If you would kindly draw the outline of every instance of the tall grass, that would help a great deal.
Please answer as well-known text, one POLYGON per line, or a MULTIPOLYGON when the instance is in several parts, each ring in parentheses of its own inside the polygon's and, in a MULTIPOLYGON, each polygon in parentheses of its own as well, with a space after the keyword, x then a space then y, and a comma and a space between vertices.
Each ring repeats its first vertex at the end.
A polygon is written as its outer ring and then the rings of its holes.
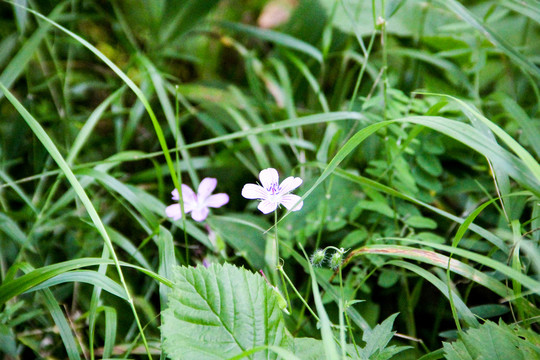
MULTIPOLYGON (((512 340, 520 351, 537 356, 540 287, 538 245, 540 237, 539 15, 534 1, 343 1, 187 1, 181 2, 151 1, 116 2, 3 2, 0 35, 0 351, 7 358, 51 357, 75 359, 116 358, 183 356, 194 349, 173 349, 167 320, 175 300, 194 296, 180 286, 183 276, 211 276, 203 270, 210 264, 231 264, 268 275, 267 283, 248 276, 253 291, 282 301, 283 315, 272 312, 267 301, 266 342, 237 352, 232 358, 350 358, 451 359, 463 341, 471 355, 486 330, 512 340), (260 169, 276 167, 282 179, 295 175, 304 180, 297 192, 305 203, 300 212, 279 208, 276 217, 264 215, 240 195, 244 184, 256 182, 260 169), (213 211, 204 222, 193 221, 189 213, 174 221, 166 216, 172 190, 185 184, 196 190, 206 176, 219 180, 216 191, 229 193, 229 204, 213 211), (268 14, 272 5, 289 19, 271 29, 259 26, 256 19, 268 14), (319 264, 311 256, 318 249, 324 256, 319 264)), ((238 273, 231 267, 209 267, 219 281, 238 273)), ((244 311, 258 314, 255 300, 242 302, 244 311)), ((218 294, 229 300, 235 294, 221 289, 218 294)))

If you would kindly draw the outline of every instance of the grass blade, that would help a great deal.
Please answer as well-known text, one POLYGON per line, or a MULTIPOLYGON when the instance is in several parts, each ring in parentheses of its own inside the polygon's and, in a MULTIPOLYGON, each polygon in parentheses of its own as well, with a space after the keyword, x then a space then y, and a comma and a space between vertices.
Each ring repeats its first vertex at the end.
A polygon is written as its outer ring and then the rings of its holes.
POLYGON ((238 32, 244 33, 258 38, 264 40, 272 42, 278 45, 298 51, 308 55, 315 59, 320 63, 324 60, 320 50, 309 44, 296 38, 286 34, 271 30, 259 28, 247 25, 237 23, 225 22, 219 22, 218 24, 223 27, 238 32))
POLYGON ((474 15, 456 0, 438 0, 439 3, 445 6, 470 25, 475 28, 492 43, 492 44, 500 49, 518 65, 520 69, 526 71, 538 79, 540 79, 540 69, 533 63, 515 49, 515 47, 510 44, 504 39, 485 25, 474 15))

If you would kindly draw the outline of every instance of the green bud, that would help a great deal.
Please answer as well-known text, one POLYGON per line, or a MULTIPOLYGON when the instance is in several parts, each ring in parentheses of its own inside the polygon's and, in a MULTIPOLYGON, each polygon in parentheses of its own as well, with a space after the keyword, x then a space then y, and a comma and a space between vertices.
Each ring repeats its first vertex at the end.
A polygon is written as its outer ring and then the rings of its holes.
POLYGON ((333 253, 329 261, 329 266, 334 270, 341 266, 343 260, 343 256, 344 252, 343 249, 340 249, 340 250, 333 253))
POLYGON ((313 254, 310 259, 313 266, 321 266, 325 259, 325 250, 319 249, 313 253, 313 254))

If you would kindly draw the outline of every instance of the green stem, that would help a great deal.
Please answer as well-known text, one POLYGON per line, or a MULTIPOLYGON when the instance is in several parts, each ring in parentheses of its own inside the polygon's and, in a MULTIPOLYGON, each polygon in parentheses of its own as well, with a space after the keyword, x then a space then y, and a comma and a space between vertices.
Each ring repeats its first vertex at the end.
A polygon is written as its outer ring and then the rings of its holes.
POLYGON ((286 274, 281 267, 279 268, 278 268, 281 274, 285 278, 300 300, 312 315, 317 321, 320 321, 317 315, 316 314, 310 307, 303 297, 296 288, 293 284, 289 277, 286 274))
POLYGON ((275 242, 276 262, 276 268, 278 268, 280 263, 279 252, 278 230, 277 225, 277 208, 275 212, 274 210, 274 222, 275 236, 274 240, 275 242))

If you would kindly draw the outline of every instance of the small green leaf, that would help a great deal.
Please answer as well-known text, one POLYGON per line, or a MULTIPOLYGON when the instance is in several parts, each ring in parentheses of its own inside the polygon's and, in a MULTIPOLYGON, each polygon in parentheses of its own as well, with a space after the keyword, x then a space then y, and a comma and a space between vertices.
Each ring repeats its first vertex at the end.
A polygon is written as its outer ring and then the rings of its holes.
POLYGON ((508 307, 504 305, 498 304, 485 304, 480 306, 471 307, 471 311, 478 317, 483 319, 496 317, 504 315, 510 311, 508 307))
POLYGON ((421 216, 411 216, 405 220, 405 223, 410 226, 414 228, 422 228, 433 229, 437 228, 437 224, 434 220, 421 216))
MULTIPOLYGON (((164 311, 162 331, 164 340, 163 349, 171 359, 218 359, 229 358, 256 347, 265 346, 283 346, 285 341, 284 322, 276 294, 261 276, 229 264, 221 265, 214 264, 208 267, 174 267, 174 286, 169 295, 168 309, 164 311)), ((266 349, 252 354, 252 359, 275 359, 278 355, 266 349)))
POLYGON ((443 170, 440 162, 437 156, 427 153, 420 153, 416 158, 416 163, 425 171, 431 175, 436 177, 441 175, 443 170))

